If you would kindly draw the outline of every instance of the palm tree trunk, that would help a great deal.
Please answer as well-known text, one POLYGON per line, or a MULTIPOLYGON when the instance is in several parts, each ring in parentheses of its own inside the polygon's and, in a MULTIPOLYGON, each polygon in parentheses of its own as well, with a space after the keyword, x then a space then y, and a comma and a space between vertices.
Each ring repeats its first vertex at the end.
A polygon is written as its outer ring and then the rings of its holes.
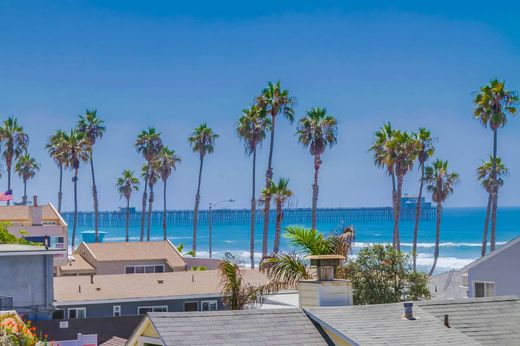
MULTIPOLYGON (((262 247, 262 256, 264 259, 267 255, 268 249, 268 239, 269 217, 270 211, 271 197, 265 197, 264 206, 263 240, 262 247)), ((274 144, 275 128, 275 123, 276 115, 272 115, 272 120, 270 138, 270 147, 269 152, 268 165, 266 173, 266 189, 268 189, 272 180, 273 175, 272 162, 274 144)))
POLYGON ((403 177, 400 175, 398 175, 397 180, 397 191, 395 195, 394 219, 394 223, 393 236, 394 241, 393 245, 396 250, 400 252, 400 243, 399 224, 401 204, 401 197, 402 191, 403 177))
POLYGON ((63 171, 63 167, 60 163, 59 168, 60 172, 59 179, 59 183, 58 202, 58 212, 61 213, 62 201, 62 195, 63 197, 62 190, 62 185, 63 171))
POLYGON ((277 254, 279 252, 280 242, 281 224, 283 217, 282 207, 281 203, 277 203, 276 208, 276 216, 275 235, 274 240, 273 253, 277 254))
POLYGON ((145 218, 146 212, 147 192, 148 182, 149 170, 149 166, 145 175, 144 188, 144 190, 142 200, 142 213, 141 218, 140 237, 140 241, 144 241, 144 232, 145 218))
POLYGON ((429 273, 429 277, 430 276, 434 273, 439 255, 440 234, 441 215, 442 211, 442 207, 441 203, 437 203, 437 207, 436 226, 436 235, 435 244, 434 257, 434 261, 431 269, 429 273))
MULTIPOLYGON (((11 189, 11 168, 12 158, 10 163, 8 159, 7 165, 8 181, 8 191, 12 190, 11 189)), ((8 207, 10 205, 10 201, 8 199, 7 203, 8 207)))
MULTIPOLYGON (((391 171, 390 170, 390 174, 392 185, 392 208, 394 221, 395 221, 396 203, 396 197, 397 193, 396 188, 396 182, 395 171, 393 167, 391 171)), ((395 240, 395 232, 393 232, 392 237, 392 244, 395 249, 396 238, 395 240)))
POLYGON ((78 174, 78 170, 76 167, 75 172, 75 174, 73 178, 74 188, 74 213, 73 224, 72 241, 71 243, 72 247, 72 251, 74 251, 75 239, 77 224, 77 216, 78 212, 77 201, 77 186, 78 174))
POLYGON ((496 230, 496 218, 498 195, 497 168, 496 166, 497 152, 497 131, 496 127, 493 131, 493 167, 492 165, 493 173, 492 190, 494 194, 492 203, 491 224, 490 247, 490 252, 493 252, 495 250, 496 230))
POLYGON ((166 184, 167 184, 166 180, 163 180, 163 240, 167 241, 167 204, 166 200, 167 196, 166 193, 166 184))
POLYGON ((147 229, 147 241, 150 241, 151 220, 152 211, 152 207, 154 199, 153 184, 150 185, 149 204, 148 212, 147 229))
POLYGON ((99 217, 97 189, 95 181, 94 167, 93 160, 93 154, 91 151, 90 156, 91 175, 92 177, 92 190, 94 205, 94 214, 95 236, 95 241, 99 243, 99 217))
POLYGON ((311 227, 312 229, 316 229, 316 221, 317 205, 319 189, 318 183, 318 179, 319 169, 321 164, 321 160, 320 155, 315 155, 314 160, 314 179, 313 186, 312 207, 312 212, 311 227))
POLYGON ((27 194, 26 190, 27 184, 27 180, 24 179, 23 183, 24 185, 24 190, 23 201, 23 205, 27 205, 27 194))
POLYGON ((255 233, 256 211, 256 198, 255 194, 256 174, 256 144, 253 148, 253 155, 252 178, 252 186, 251 209, 250 242, 250 263, 251 269, 255 269, 254 256, 254 251, 255 233))
POLYGON ((125 226, 126 242, 130 241, 129 240, 129 221, 130 213, 129 208, 130 202, 130 198, 127 198, 126 213, 125 222, 125 226))
POLYGON ((493 197, 491 192, 489 192, 488 197, 488 202, 486 212, 484 228, 483 233, 482 243, 481 252, 481 257, 485 256, 487 248, 488 227, 489 223, 489 219, 492 206, 493 197))
POLYGON ((203 166, 203 162, 204 158, 201 154, 200 159, 200 163, 198 179, 197 191, 195 201, 194 213, 193 218, 193 232, 192 251, 196 254, 197 231, 198 218, 198 214, 200 201, 200 196, 201 178, 203 166))
POLYGON ((424 163, 421 163, 421 173, 419 193, 418 194, 416 208, 416 213, 414 229, 413 238, 413 247, 412 251, 413 261, 413 271, 416 271, 417 246, 418 237, 418 233, 419 223, 421 215, 422 201, 421 203, 424 181, 424 163))

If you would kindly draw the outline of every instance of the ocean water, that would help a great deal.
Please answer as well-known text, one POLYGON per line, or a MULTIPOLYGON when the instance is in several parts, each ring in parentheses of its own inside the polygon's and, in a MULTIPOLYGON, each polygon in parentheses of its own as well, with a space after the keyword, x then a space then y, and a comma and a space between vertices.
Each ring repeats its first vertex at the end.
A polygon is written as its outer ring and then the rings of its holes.
MULTIPOLYGON (((485 208, 445 208, 442 213, 440 255, 437 266, 437 273, 461 268, 479 257, 485 213, 485 208)), ((249 225, 213 225, 213 257, 221 257, 228 251, 243 258, 245 263, 249 263, 249 245, 250 229, 249 225)), ((353 224, 356 233, 353 256, 364 246, 374 243, 391 243, 393 226, 393 222, 382 222, 357 222, 353 224)), ((497 247, 520 235, 520 208, 502 207, 497 214, 497 247)), ((433 261, 433 256, 435 236, 435 220, 421 221, 419 230, 418 251, 418 265, 421 270, 428 271, 433 261)), ((169 226, 168 231, 168 238, 176 245, 182 243, 187 251, 192 248, 192 226, 169 226)), ((402 221, 400 225, 401 249, 410 253, 412 244, 414 221, 402 221)), ((198 229, 197 246, 197 255, 203 257, 208 256, 209 246, 208 225, 200 225, 198 229)), ((125 241, 125 230, 123 226, 115 228, 101 228, 106 232, 105 241, 125 241)), ((255 263, 261 259, 262 234, 263 224, 257 224, 255 231, 255 263)), ((322 232, 327 233, 347 225, 339 223, 318 223, 317 228, 322 232)), ((151 227, 151 237, 155 240, 162 239, 162 227, 151 227)), ((139 227, 131 227, 129 232, 131 240, 139 240, 139 227)), ((282 236, 281 243, 281 251, 292 250, 289 241, 282 236)), ((274 223, 269 227, 269 247, 272 248, 274 236, 274 223)), ((81 241, 81 232, 88 229, 79 228, 76 237, 76 245, 81 241)), ((284 223, 283 228, 291 224, 284 223)), ((304 224, 299 226, 311 226, 304 224)))

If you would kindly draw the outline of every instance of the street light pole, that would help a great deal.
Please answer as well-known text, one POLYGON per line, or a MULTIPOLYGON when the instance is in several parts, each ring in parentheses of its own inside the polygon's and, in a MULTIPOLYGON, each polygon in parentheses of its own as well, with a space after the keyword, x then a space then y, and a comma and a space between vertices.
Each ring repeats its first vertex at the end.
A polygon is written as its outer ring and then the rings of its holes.
POLYGON ((212 258, 212 209, 213 207, 223 203, 231 203, 236 202, 232 199, 227 199, 229 200, 224 200, 214 203, 209 203, 208 223, 209 227, 209 258, 212 258))

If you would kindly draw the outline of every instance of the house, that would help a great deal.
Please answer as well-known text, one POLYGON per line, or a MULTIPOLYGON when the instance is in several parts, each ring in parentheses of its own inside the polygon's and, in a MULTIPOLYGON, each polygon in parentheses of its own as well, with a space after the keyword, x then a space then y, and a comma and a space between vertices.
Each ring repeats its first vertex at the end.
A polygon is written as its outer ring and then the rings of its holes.
POLYGON ((27 205, 5 206, 0 206, 0 222, 4 222, 8 223, 8 231, 12 234, 19 238, 23 236, 27 240, 43 244, 48 238, 48 246, 54 248, 65 249, 65 252, 61 252, 54 257, 54 266, 62 265, 67 263, 68 241, 68 236, 67 225, 61 216, 51 203, 44 205, 38 205, 36 195, 32 206, 27 205))
POLYGON ((53 262, 56 255, 63 255, 66 251, 65 249, 45 248, 47 247, 37 246, 13 244, 0 244, 0 310, 15 310, 20 314, 26 315, 30 320, 45 319, 50 319, 53 309, 54 294, 53 287, 53 262))
MULTIPOLYGON (((216 270, 189 271, 131 274, 99 275, 83 276, 62 276, 54 278, 55 311, 53 315, 55 319, 117 316, 140 315, 148 312, 203 311, 220 310, 224 308, 221 296, 220 279, 216 270)), ((265 275, 256 270, 244 270, 244 280, 252 285, 265 284, 268 280, 265 275)))

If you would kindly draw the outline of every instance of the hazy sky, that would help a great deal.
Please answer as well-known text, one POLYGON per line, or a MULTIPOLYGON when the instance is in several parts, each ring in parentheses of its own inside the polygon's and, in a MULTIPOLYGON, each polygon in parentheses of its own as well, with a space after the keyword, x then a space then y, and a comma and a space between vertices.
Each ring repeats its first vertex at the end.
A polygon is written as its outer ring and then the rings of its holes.
MULTIPOLYGON (((339 143, 324 155, 320 179, 319 206, 377 206, 390 204, 390 182, 383 172, 374 167, 371 154, 367 153, 375 130, 387 121, 404 130, 415 130, 420 126, 429 128, 438 139, 437 157, 447 159, 463 180, 447 204, 451 206, 483 206, 487 198, 475 178, 475 167, 491 152, 492 134, 472 118, 472 93, 494 76, 506 80, 508 87, 520 91, 520 3, 512 1, 491 7, 489 2, 435 1, 411 1, 389 6, 386 1, 242 1, 238 2, 108 1, 0 1, 0 117, 17 116, 31 137, 30 151, 42 164, 41 172, 29 185, 29 194, 39 194, 40 200, 56 202, 59 172, 43 148, 48 136, 58 128, 70 129, 84 109, 94 107, 106 122, 107 134, 95 147, 95 160, 101 209, 114 209, 122 204, 114 184, 123 168, 138 171, 143 161, 132 146, 138 132, 149 125, 161 130, 165 143, 175 149, 184 161, 172 177, 168 190, 170 208, 193 208, 199 157, 192 153, 185 140, 193 128, 205 120, 219 135, 215 153, 207 158, 203 174, 201 207, 206 208, 209 201, 236 198, 235 208, 249 206, 251 162, 245 155, 233 128, 241 109, 247 107, 269 80, 279 80, 297 99, 297 119, 313 106, 325 106, 339 121, 339 143)), ((298 206, 310 206, 313 168, 311 155, 296 142, 294 124, 279 120, 274 157, 274 176, 288 177, 298 206)), ((499 200, 501 205, 520 205, 520 163, 518 155, 520 119, 513 119, 499 133, 499 152, 511 171, 499 200)), ((79 209, 91 209, 90 175, 86 164, 80 171, 79 209)), ((267 142, 258 157, 258 190, 262 185, 267 160, 267 142)), ((72 183, 68 171, 64 181, 64 210, 72 209, 72 183)), ((416 171, 405 178, 405 192, 416 193, 418 184, 416 171)), ((20 199, 23 189, 19 178, 14 179, 14 194, 20 199)), ((0 184, 6 186, 5 168, 0 184)), ((131 204, 139 205, 137 194, 131 204)), ((157 208, 163 201, 158 193, 157 208)))

